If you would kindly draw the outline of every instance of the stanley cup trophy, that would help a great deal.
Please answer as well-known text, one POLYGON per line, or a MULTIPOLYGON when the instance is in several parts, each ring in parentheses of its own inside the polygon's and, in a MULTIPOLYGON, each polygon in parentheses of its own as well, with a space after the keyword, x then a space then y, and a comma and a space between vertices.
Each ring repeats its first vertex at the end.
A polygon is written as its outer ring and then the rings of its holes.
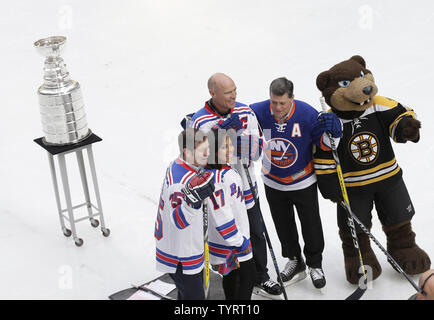
POLYGON ((102 234, 107 238, 111 232, 105 226, 93 154, 92 144, 103 140, 88 129, 81 91, 79 83, 71 79, 61 55, 65 47, 66 37, 59 36, 37 40, 34 45, 39 53, 45 58, 44 69, 44 83, 39 87, 38 92, 40 111, 44 137, 33 140, 48 152, 48 156, 60 222, 63 234, 67 237, 72 236, 77 247, 83 245, 83 240, 77 236, 75 223, 84 220, 89 220, 92 226, 96 228, 101 224, 102 234), (65 155, 72 153, 76 154, 84 195, 85 203, 73 206, 71 198, 65 155), (94 188, 94 193, 97 203, 96 207, 91 201, 83 154, 85 148, 87 152, 91 176, 94 188), (66 209, 62 209, 54 160, 54 155, 57 155, 61 178, 65 199, 66 209), (78 219, 74 218, 74 210, 82 207, 87 207, 87 215, 78 219), (65 219, 69 222, 70 229, 66 228, 65 219), (94 218, 99 215, 100 221, 94 218))
POLYGON ((78 82, 71 79, 61 56, 66 44, 66 37, 59 36, 42 39, 35 42, 35 46, 40 54, 45 57, 44 72, 44 83, 39 87, 38 92, 39 101, 42 124, 45 135, 43 142, 47 144, 56 145, 65 145, 77 143, 87 138, 91 133, 87 126, 85 111, 80 86, 78 82))

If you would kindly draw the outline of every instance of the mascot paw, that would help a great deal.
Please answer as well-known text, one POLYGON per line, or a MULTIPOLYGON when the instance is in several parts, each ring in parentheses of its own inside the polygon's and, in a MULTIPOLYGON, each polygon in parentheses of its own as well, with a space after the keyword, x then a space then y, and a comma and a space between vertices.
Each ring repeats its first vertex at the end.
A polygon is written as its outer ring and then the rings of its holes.
POLYGON ((385 231, 387 238, 387 250, 389 253, 402 269, 408 274, 413 275, 422 273, 430 269, 431 263, 430 259, 426 252, 417 245, 415 239, 415 234, 412 229, 410 220, 396 225, 388 226, 383 226, 383 230, 385 231))
MULTIPOLYGON (((360 269, 360 264, 358 255, 351 257, 344 257, 345 265, 346 278, 349 283, 358 285, 362 276, 362 273, 360 269)), ((382 269, 373 251, 366 253, 362 253, 363 262, 365 266, 365 270, 368 274, 368 279, 373 280, 377 279, 382 273, 382 269), (366 268, 369 267, 370 269, 366 268)))
MULTIPOLYGON (((351 234, 339 231, 340 239, 341 237, 344 257, 345 269, 347 281, 352 284, 358 284, 362 275, 360 268, 359 256, 355 250, 351 234)), ((370 245, 370 241, 368 237, 365 233, 359 233, 357 236, 360 249, 362 253, 362 257, 366 272, 368 272, 368 280, 374 280, 380 276, 382 269, 370 245)))
POLYGON ((419 247, 416 245, 410 248, 394 249, 389 252, 390 254, 404 271, 405 272, 410 275, 414 275, 422 273, 430 269, 431 263, 430 259, 426 252, 419 247))
POLYGON ((419 130, 421 127, 421 122, 415 119, 411 118, 407 118, 402 120, 402 137, 407 141, 417 141, 419 138, 419 130))

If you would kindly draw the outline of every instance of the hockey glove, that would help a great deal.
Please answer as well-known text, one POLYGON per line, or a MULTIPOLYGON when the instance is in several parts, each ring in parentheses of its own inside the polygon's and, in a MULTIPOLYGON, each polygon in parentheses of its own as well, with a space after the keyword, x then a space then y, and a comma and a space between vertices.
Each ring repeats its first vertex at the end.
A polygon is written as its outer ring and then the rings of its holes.
POLYGON ((193 177, 181 191, 182 191, 185 196, 185 201, 192 207, 196 209, 200 208, 203 200, 210 196, 214 191, 215 187, 213 181, 213 173, 209 171, 199 174, 198 174, 193 177))
POLYGON ((235 114, 224 120, 220 120, 217 124, 212 127, 212 129, 222 129, 226 130, 233 129, 236 131, 237 131, 242 128, 242 123, 237 114, 235 114))
POLYGON ((318 120, 321 128, 325 131, 331 134, 333 138, 340 138, 342 135, 342 128, 341 123, 339 119, 334 113, 328 112, 329 113, 320 112, 318 116, 318 120))
POLYGON ((263 139, 255 135, 243 135, 237 137, 237 157, 240 159, 246 159, 255 161, 259 159, 263 148, 263 139))
POLYGON ((185 130, 187 126, 187 122, 190 121, 194 114, 195 113, 191 113, 189 114, 188 114, 184 117, 180 123, 181 127, 185 130))

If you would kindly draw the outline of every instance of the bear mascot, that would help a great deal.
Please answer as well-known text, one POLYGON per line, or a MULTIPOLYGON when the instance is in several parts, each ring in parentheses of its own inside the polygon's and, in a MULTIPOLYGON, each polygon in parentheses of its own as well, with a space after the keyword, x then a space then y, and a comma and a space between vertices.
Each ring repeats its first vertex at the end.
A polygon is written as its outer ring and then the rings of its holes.
MULTIPOLYGON (((402 171, 396 160, 390 139, 398 143, 418 142, 421 123, 416 118, 414 111, 394 100, 376 95, 378 91, 372 72, 366 68, 365 60, 360 56, 353 56, 348 60, 338 63, 328 70, 317 75, 316 83, 330 109, 339 117, 343 125, 343 135, 337 143, 337 151, 350 205, 353 212, 368 230, 372 227, 372 212, 374 205, 387 239, 387 251, 407 274, 413 275, 421 273, 429 269, 431 264, 429 255, 417 245, 411 223, 415 210, 402 177, 402 171)), ((314 164, 320 191, 324 198, 340 203, 342 197, 336 170, 336 165, 331 151, 316 150, 314 158, 314 164)), ((359 256, 354 246, 348 222, 348 214, 342 206, 337 205, 339 234, 342 242, 346 276, 349 283, 358 284, 360 279, 359 256)), ((356 225, 357 237, 364 264, 370 266, 373 280, 381 274, 382 269, 371 247, 370 238, 356 225)))

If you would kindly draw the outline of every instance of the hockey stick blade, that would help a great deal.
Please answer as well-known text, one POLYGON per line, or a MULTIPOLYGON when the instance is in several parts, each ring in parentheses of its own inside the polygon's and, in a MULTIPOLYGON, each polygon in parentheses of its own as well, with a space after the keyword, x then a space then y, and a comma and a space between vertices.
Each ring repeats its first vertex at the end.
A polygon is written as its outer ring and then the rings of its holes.
POLYGON ((359 287, 349 296, 344 300, 359 300, 363 295, 366 292, 367 288, 368 287, 363 288, 359 287))

